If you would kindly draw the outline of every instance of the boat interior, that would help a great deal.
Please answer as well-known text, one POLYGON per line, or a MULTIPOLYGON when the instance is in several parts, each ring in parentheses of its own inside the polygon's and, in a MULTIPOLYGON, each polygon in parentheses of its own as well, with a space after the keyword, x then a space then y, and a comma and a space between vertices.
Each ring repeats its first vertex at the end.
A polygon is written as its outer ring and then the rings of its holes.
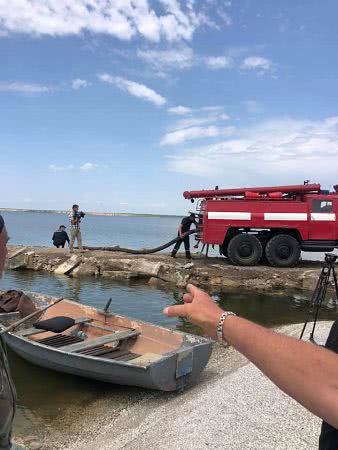
POLYGON ((161 359, 165 355, 176 351, 182 346, 183 338, 180 333, 172 331, 153 325, 113 314, 67 300, 63 300, 41 314, 39 318, 27 325, 23 325, 15 330, 12 334, 26 340, 69 353, 108 360, 121 361, 137 366, 144 367, 161 359))

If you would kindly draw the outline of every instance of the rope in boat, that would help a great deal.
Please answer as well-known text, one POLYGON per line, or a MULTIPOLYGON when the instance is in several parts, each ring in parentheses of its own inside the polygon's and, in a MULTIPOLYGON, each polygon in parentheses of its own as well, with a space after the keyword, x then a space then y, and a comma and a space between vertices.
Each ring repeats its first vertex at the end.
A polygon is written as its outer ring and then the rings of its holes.
MULTIPOLYGON (((166 243, 160 246, 154 248, 146 249, 136 249, 124 248, 119 246, 107 247, 100 247, 84 246, 83 248, 86 250, 98 250, 105 251, 120 252, 134 254, 150 254, 158 252, 167 248, 173 245, 177 242, 184 240, 179 237, 177 235, 177 237, 166 243)), ((187 236, 187 235, 191 235, 196 233, 196 230, 191 230, 183 235, 183 238, 187 236)))

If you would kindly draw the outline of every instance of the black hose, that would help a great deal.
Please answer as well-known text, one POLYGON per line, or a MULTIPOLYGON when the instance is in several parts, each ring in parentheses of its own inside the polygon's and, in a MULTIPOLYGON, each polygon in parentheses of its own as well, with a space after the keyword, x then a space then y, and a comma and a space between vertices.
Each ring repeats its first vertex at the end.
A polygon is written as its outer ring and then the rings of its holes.
MULTIPOLYGON (((184 240, 179 237, 177 235, 177 237, 166 243, 158 247, 153 248, 149 249, 137 249, 123 248, 119 246, 109 247, 96 247, 84 246, 83 248, 86 250, 94 250, 122 252, 126 253, 135 254, 150 254, 158 252, 167 248, 173 245, 177 242, 184 240)), ((190 235, 196 233, 196 230, 191 230, 183 235, 184 237, 188 235, 190 235)))

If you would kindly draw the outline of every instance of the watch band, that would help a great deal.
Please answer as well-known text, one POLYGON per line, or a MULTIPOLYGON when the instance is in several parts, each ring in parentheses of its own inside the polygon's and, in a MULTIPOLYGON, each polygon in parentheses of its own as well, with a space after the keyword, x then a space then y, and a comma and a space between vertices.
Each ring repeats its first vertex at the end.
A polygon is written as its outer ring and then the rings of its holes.
POLYGON ((236 314, 230 311, 224 311, 221 315, 218 323, 217 330, 217 339, 222 345, 226 346, 230 345, 226 342, 223 336, 223 328, 224 322, 227 317, 231 315, 234 316, 236 316, 236 314))

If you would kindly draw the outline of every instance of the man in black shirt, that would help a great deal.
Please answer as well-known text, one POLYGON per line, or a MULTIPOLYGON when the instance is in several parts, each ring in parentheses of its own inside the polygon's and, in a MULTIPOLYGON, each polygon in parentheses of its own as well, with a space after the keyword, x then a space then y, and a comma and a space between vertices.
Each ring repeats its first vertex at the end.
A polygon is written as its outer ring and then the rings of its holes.
MULTIPOLYGON (((338 429, 323 421, 321 430, 321 434, 319 440, 319 450, 336 450, 338 447, 338 429)), ((326 343, 325 347, 334 352, 338 354, 338 320, 336 320, 332 327, 326 343)), ((337 376, 338 379, 338 373, 337 376)))
POLYGON ((64 225, 61 225, 58 230, 54 232, 52 239, 53 243, 54 246, 58 248, 60 247, 64 248, 66 242, 68 242, 68 246, 70 241, 70 240, 68 235, 66 231, 65 232, 66 228, 64 225))
POLYGON ((183 218, 180 225, 179 224, 178 233, 178 237, 180 238, 176 243, 174 248, 172 251, 171 255, 172 257, 176 257, 176 255, 183 241, 184 245, 187 259, 191 259, 190 248, 190 241, 188 232, 190 231, 190 228, 193 223, 196 224, 196 220, 195 215, 196 214, 192 213, 188 216, 183 218))
MULTIPOLYGON (((4 343, 0 335, 0 414, 0 449, 7 450, 15 448, 11 442, 12 427, 16 404, 16 394, 14 385, 11 376, 4 343)), ((0 216, 0 279, 4 271, 5 265, 5 261, 7 254, 7 248, 6 246, 9 238, 7 232, 2 216, 0 216)))

